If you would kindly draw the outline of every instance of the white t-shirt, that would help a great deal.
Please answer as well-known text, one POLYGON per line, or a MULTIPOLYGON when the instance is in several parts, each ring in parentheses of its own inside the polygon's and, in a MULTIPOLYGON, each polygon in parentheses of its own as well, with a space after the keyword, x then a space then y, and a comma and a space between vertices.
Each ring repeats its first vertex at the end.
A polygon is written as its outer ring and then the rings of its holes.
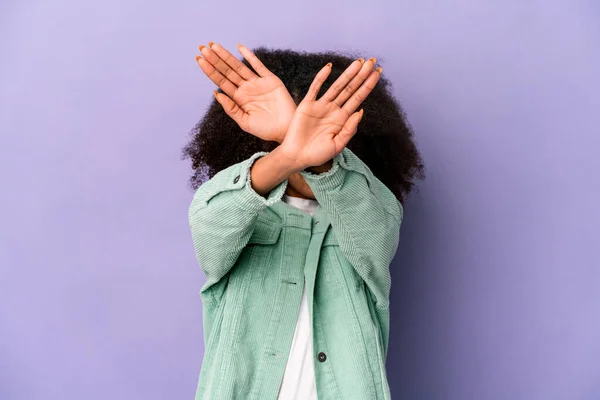
MULTIPOLYGON (((309 315, 307 295, 306 294, 306 285, 304 285, 300 309, 295 330, 287 363, 279 393, 278 400, 317 400, 316 383, 314 369, 314 359, 311 335, 311 323, 309 315)), ((289 196, 284 194, 282 200, 288 204, 300 209, 312 216, 316 210, 318 203, 316 200, 289 196)))

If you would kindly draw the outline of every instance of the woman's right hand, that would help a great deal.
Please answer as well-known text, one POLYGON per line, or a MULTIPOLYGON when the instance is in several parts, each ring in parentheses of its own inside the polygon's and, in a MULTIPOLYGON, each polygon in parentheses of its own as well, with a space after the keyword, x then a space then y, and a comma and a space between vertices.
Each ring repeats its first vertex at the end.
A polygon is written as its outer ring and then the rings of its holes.
POLYGON ((225 112, 245 131, 264 140, 282 143, 296 107, 295 103, 282 81, 265 67, 252 51, 238 44, 239 51, 250 64, 256 73, 221 46, 211 42, 208 47, 200 46, 201 56, 196 57, 198 64, 203 71, 224 93, 215 92, 216 99, 222 106, 225 112))

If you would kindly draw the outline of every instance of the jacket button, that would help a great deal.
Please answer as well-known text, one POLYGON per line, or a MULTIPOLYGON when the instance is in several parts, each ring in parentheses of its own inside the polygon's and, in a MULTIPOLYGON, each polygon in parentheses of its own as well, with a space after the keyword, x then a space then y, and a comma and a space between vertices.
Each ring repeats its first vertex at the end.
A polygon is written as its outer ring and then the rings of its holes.
POLYGON ((238 182, 240 177, 240 175, 239 175, 237 176, 236 176, 233 182, 234 184, 238 182))
POLYGON ((318 355, 318 359, 320 362, 324 362, 326 359, 326 354, 324 352, 320 352, 318 355))

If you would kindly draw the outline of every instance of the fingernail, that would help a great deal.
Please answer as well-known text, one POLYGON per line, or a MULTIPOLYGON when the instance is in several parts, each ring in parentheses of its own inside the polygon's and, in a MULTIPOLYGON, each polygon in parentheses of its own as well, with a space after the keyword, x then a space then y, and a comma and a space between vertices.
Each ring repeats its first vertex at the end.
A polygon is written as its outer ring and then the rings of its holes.
POLYGON ((208 42, 208 47, 213 47, 211 46, 215 43, 213 42, 208 42))
POLYGON ((373 57, 368 60, 373 61, 371 62, 376 63, 376 59, 377 58, 373 57))
POLYGON ((332 63, 330 61, 327 65, 326 63, 326 66, 331 67, 332 67, 332 63))
POLYGON ((381 74, 382 71, 382 67, 378 67, 376 70, 381 74))
POLYGON ((357 60, 360 61, 362 63, 364 63, 364 57, 363 59, 362 57, 357 60))
POLYGON ((360 110, 360 117, 359 121, 363 119, 362 118, 364 114, 364 108, 360 110))
POLYGON ((204 48, 207 46, 201 45, 199 47, 200 52, 203 48, 204 48))
POLYGON ((239 48, 243 47, 243 45, 241 44, 237 44, 238 49, 239 48))
POLYGON ((218 102, 218 97, 217 96, 218 92, 217 91, 213 91, 214 95, 218 102))
POLYGON ((201 56, 197 55, 196 58, 197 63, 199 60, 199 59, 203 58, 201 56))

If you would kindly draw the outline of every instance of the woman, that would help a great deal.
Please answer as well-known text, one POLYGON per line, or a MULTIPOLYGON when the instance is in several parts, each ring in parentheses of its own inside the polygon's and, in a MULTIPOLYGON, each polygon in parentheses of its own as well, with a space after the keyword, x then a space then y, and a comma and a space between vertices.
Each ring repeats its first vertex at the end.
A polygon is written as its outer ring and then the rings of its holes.
POLYGON ((195 399, 390 399, 390 393, 385 370, 389 330, 390 264, 397 248, 403 212, 402 203, 416 178, 423 177, 423 165, 402 110, 389 91, 389 83, 381 78, 381 68, 374 69, 376 59, 353 59, 337 53, 300 53, 287 50, 249 49, 238 45, 243 62, 219 45, 210 42, 196 59, 201 69, 220 89, 204 118, 198 123, 183 154, 193 162, 192 187, 197 190, 188 213, 197 259, 207 278, 202 291, 205 352, 195 399))

